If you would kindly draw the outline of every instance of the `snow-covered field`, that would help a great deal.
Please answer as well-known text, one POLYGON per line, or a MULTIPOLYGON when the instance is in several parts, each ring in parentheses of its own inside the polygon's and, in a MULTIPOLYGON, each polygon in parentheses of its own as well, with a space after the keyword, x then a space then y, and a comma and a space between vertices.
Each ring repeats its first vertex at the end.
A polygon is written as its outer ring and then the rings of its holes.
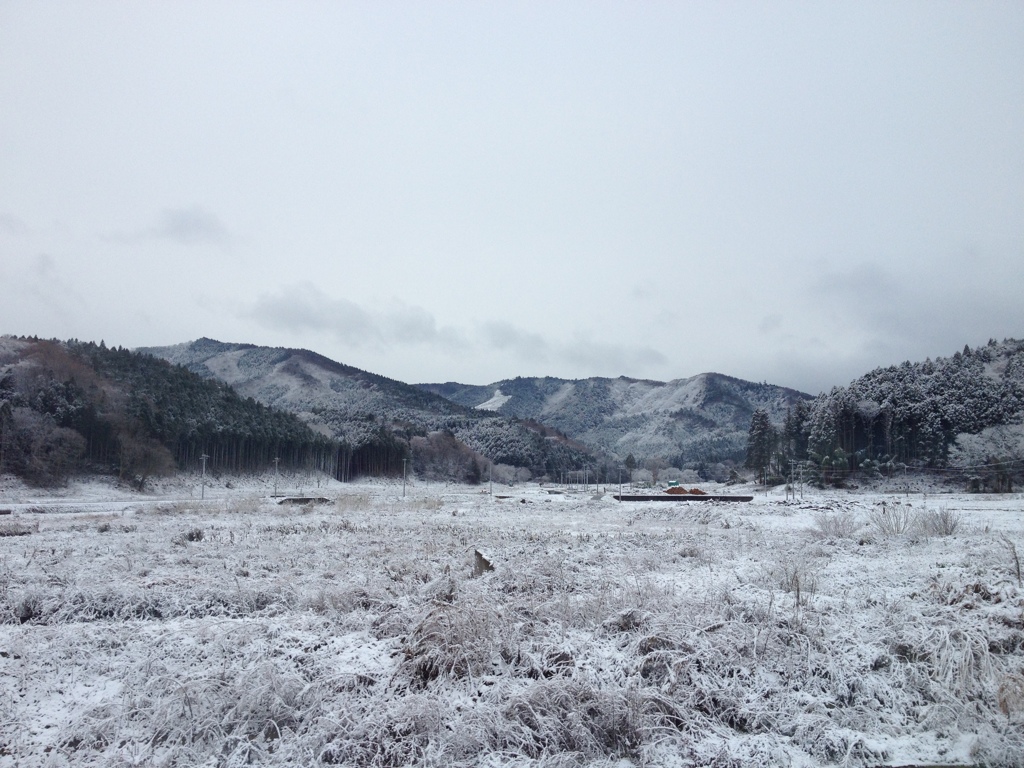
POLYGON ((93 482, 48 499, 7 479, 0 486, 0 648, 0 766, 459 765, 716 765, 1024 765, 1024 601, 1019 558, 1024 558, 1024 500, 1019 496, 806 491, 802 500, 761 492, 752 503, 616 503, 609 494, 537 487, 464 487, 387 484, 304 483, 304 492, 331 500, 308 508, 277 505, 270 497, 272 477, 209 487, 201 501, 195 484, 170 484, 142 497, 93 482))

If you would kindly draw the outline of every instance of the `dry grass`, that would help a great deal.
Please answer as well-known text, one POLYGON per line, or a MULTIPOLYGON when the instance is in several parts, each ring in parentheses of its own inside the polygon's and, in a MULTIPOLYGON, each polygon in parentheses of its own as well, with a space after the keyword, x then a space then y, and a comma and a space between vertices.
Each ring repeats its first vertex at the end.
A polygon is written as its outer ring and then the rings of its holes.
POLYGON ((944 507, 938 510, 924 510, 917 519, 917 524, 921 531, 927 535, 938 536, 952 536, 963 528, 963 514, 944 507))
POLYGON ((823 539, 851 538, 862 526, 854 512, 849 510, 841 511, 820 511, 814 514, 814 527, 811 532, 815 537, 823 539))
POLYGON ((945 569, 945 581, 928 580, 950 542, 939 539, 858 542, 858 509, 840 507, 816 515, 814 538, 760 526, 766 510, 701 512, 708 519, 690 519, 658 509, 622 521, 620 508, 591 502, 551 523, 547 509, 521 520, 503 507, 459 514, 351 496, 327 509, 287 511, 263 502, 253 511, 182 508, 115 521, 107 532, 56 517, 33 537, 4 539, 0 571, 0 701, 5 701, 0 744, 23 765, 558 765, 795 765, 871 766, 891 763, 885 741, 923 733, 979 733, 979 762, 1010 766, 1024 750, 1020 729, 1024 628, 1017 625, 1024 596, 1006 578, 1005 552, 983 534, 961 534, 954 545, 978 548, 967 570, 945 569), (919 572, 893 566, 896 547, 933 547, 935 554, 919 572), (476 548, 488 553, 496 568, 472 577, 476 548), (56 727, 26 729, 55 710, 56 727))
POLYGON ((913 509, 909 506, 898 502, 889 502, 883 501, 869 512, 869 522, 879 534, 886 536, 893 536, 906 534, 914 526, 916 519, 913 509))

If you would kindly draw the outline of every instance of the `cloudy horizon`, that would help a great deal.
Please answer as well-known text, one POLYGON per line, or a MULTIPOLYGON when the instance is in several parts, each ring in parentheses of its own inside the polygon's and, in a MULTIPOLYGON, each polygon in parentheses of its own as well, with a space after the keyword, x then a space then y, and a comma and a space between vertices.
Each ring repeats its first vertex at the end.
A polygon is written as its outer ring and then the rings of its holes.
POLYGON ((685 4, 455 3, 30 3, 0 1, 0 334, 87 339, 127 347, 171 345, 205 336, 224 341, 307 348, 341 362, 404 381, 485 384, 516 376, 682 378, 709 371, 818 393, 874 369, 1024 334, 1024 5, 1017 3, 767 3, 685 4))

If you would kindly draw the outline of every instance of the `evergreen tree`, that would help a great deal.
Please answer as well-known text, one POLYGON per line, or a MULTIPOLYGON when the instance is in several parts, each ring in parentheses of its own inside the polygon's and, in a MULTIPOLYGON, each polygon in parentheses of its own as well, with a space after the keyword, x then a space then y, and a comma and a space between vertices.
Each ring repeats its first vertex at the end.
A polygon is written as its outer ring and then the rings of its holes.
POLYGON ((810 406, 808 402, 801 400, 796 403, 795 407, 788 409, 782 432, 783 443, 781 452, 787 463, 791 461, 802 461, 807 458, 808 444, 807 423, 810 413, 810 406))
POLYGON ((753 413, 748 434, 747 453, 745 466, 758 472, 760 482, 767 482, 768 474, 777 441, 777 433, 775 428, 771 423, 767 411, 760 408, 753 413))
POLYGON ((466 482, 472 485, 479 485, 482 479, 482 469, 478 459, 474 457, 469 465, 466 475, 466 482))

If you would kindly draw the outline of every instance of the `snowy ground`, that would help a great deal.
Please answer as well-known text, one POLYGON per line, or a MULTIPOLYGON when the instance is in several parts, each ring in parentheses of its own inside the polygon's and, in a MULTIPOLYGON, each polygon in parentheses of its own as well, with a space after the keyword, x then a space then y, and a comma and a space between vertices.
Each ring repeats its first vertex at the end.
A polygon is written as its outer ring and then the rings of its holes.
POLYGON ((401 483, 348 485, 282 477, 279 491, 328 497, 331 503, 297 508, 274 503, 272 476, 200 487, 178 481, 141 497, 101 483, 79 484, 51 497, 0 478, 0 766, 459 765, 717 765, 1024 765, 1024 600, 1018 556, 1024 557, 1022 496, 896 493, 894 487, 852 492, 806 492, 801 500, 760 492, 752 503, 616 503, 608 494, 526 486, 505 488, 410 484, 403 499, 401 483), (494 567, 478 575, 478 549, 494 567))

